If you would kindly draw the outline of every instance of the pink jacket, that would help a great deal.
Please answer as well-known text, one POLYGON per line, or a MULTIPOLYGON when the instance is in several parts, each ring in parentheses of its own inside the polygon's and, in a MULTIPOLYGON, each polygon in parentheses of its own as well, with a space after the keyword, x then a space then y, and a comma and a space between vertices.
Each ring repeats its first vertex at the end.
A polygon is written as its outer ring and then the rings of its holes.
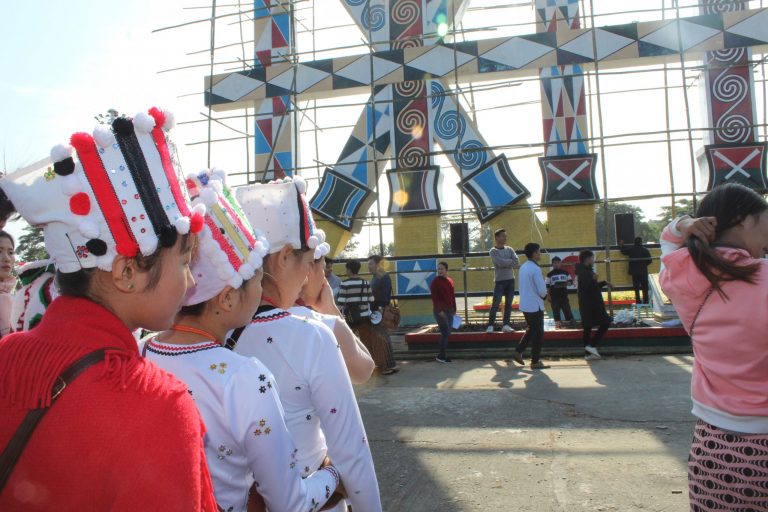
MULTIPOLYGON (((724 283, 721 287, 730 299, 724 300, 715 292, 707 299, 695 324, 693 337, 694 361, 691 385, 694 415, 717 427, 742 433, 768 433, 768 260, 754 260, 745 250, 720 248, 721 253, 730 260, 761 264, 755 285, 739 281, 724 283)), ((684 241, 674 222, 662 234, 663 267, 660 278, 661 286, 674 305, 686 330, 690 333, 691 325, 711 286, 708 280, 699 272, 686 248, 681 248, 684 241)))

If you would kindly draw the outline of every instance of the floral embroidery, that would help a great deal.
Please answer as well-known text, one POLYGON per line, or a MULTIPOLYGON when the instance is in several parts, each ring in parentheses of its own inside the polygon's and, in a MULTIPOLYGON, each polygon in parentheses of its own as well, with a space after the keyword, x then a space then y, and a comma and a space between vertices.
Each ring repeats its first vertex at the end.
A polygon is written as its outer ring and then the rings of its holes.
POLYGON ((209 369, 213 371, 217 371, 219 374, 223 374, 226 372, 227 364, 223 362, 218 364, 210 364, 209 369))
POLYGON ((301 386, 296 386, 295 389, 296 391, 300 391, 302 389, 301 386))
POLYGON ((254 431, 254 435, 258 436, 257 437, 262 435, 262 431, 261 429, 257 429, 254 431))
POLYGON ((56 173, 52 167, 48 167, 44 175, 46 181, 51 181, 56 177, 56 173))
POLYGON ((306 415, 306 420, 309 421, 311 420, 311 415, 307 414, 309 415, 306 415))
POLYGON ((260 426, 263 427, 267 424, 266 423, 265 419, 262 419, 259 423, 260 426))
POLYGON ((329 499, 331 494, 330 492, 330 488, 329 486, 325 486, 325 498, 328 499, 329 499))
POLYGON ((261 428, 257 428, 254 432, 254 435, 258 437, 264 435, 269 435, 271 432, 271 427, 267 426, 267 423, 265 419, 263 419, 258 423, 261 428))
POLYGON ((86 246, 79 245, 76 249, 76 255, 78 259, 82 259, 87 257, 89 253, 89 251, 86 246))
POLYGON ((268 389, 264 386, 261 386, 259 389, 260 393, 264 394, 265 392, 266 394, 266 389, 268 389))
POLYGON ((272 342, 273 344, 273 339, 272 337, 268 337, 267 339, 267 343, 271 344, 272 342))
POLYGON ((262 382, 266 380, 266 376, 264 374, 260 374, 259 376, 259 380, 262 381, 262 382))
POLYGON ((331 414, 335 414, 337 413, 337 409, 336 408, 332 408, 330 411, 331 414))
POLYGON ((219 445, 218 450, 217 459, 222 460, 231 455, 232 455, 233 451, 233 450, 228 448, 224 445, 219 445))
POLYGON ((266 427, 264 432, 267 436, 268 435, 271 433, 271 427, 266 427))

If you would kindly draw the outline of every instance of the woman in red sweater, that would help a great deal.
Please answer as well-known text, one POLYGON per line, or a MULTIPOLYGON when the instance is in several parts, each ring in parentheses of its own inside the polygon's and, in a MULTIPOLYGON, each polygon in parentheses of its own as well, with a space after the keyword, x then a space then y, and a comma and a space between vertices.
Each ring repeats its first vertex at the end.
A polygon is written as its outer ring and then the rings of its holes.
POLYGON ((456 307, 454 283, 453 279, 448 276, 448 264, 445 262, 439 262, 437 270, 437 275, 430 286, 431 297, 433 304, 433 312, 441 334, 439 345, 440 350, 436 360, 441 363, 447 363, 451 362, 446 353, 449 338, 452 328, 453 318, 456 312, 456 307))
POLYGON ((161 510, 216 511, 216 506, 203 449, 204 426, 191 396, 179 381, 139 356, 133 331, 141 327, 157 331, 170 327, 188 288, 194 284, 189 268, 193 246, 204 221, 200 211, 190 211, 164 132, 174 124, 171 114, 155 109, 97 127, 93 134, 73 134, 70 146, 56 146, 52 151, 53 168, 44 174, 17 173, 0 180, 0 218, 15 208, 30 224, 44 227, 46 248, 56 264, 61 296, 52 303, 38 326, 29 331, 12 334, 0 341, 0 486, 0 511, 58 510, 157 511, 161 510), (46 413, 34 428, 19 427, 40 411, 46 413), (83 364, 80 375, 68 376, 67 369, 83 364), (26 430, 30 434, 26 444, 16 433, 26 430))

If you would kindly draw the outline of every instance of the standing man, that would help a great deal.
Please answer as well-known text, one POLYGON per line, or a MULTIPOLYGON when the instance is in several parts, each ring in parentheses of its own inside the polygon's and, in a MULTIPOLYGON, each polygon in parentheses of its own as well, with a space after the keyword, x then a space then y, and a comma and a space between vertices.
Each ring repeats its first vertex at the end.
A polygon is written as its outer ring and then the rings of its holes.
POLYGON ((452 278, 448 276, 448 266, 447 262, 439 262, 437 269, 437 276, 433 281, 430 287, 431 296, 433 304, 433 312, 439 328, 441 335, 439 346, 439 353, 436 358, 437 362, 444 363, 450 363, 451 359, 447 357, 446 351, 450 334, 452 329, 453 319, 456 313, 456 306, 454 282, 452 278))
POLYGON ((326 256, 324 273, 333 293, 334 299, 337 299, 340 289, 341 283, 341 279, 333 273, 333 267, 334 261, 326 256))
POLYGON ((514 297, 514 270, 520 267, 518 256, 511 247, 506 246, 507 236, 505 229, 499 229, 494 232, 495 245, 490 249, 489 253, 494 266, 495 284, 492 304, 489 317, 489 322, 486 332, 490 333, 494 331, 495 319, 503 296, 505 301, 502 332, 513 332, 510 322, 511 318, 512 304, 514 297))
POLYGON ((638 237, 634 241, 634 245, 630 246, 624 246, 623 241, 620 241, 621 249, 622 254, 629 257, 628 273, 632 276, 633 286, 637 304, 649 304, 648 298, 649 280, 648 268, 652 262, 651 254, 643 245, 642 238, 638 237), (641 300, 641 290, 642 292, 642 303, 641 300))
POLYGON ((547 275, 546 283, 548 289, 554 318, 558 328, 561 326, 561 311, 565 318, 566 322, 573 322, 573 316, 568 296, 568 286, 573 284, 573 279, 567 271, 561 268, 562 262, 560 257, 556 256, 551 260, 552 270, 547 275))
POLYGON ((538 263, 541 257, 539 244, 529 242, 525 247, 525 254, 528 260, 522 266, 519 273, 520 285, 520 309, 523 313, 528 327, 525 334, 519 343, 513 354, 513 359, 521 365, 525 364, 522 354, 530 343, 532 348, 531 363, 531 369, 545 369, 550 367, 543 364, 540 359, 544 334, 544 320, 545 300, 547 296, 547 290, 544 278, 538 263))

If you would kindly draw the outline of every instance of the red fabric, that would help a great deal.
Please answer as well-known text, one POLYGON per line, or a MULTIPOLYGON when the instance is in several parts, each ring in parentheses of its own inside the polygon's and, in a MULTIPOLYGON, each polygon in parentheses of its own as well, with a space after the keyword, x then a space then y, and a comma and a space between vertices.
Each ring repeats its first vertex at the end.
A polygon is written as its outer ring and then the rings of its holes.
POLYGON ((204 425, 194 403, 184 386, 172 376, 139 356, 135 339, 127 327, 109 311, 89 300, 59 296, 50 306, 39 325, 31 331, 13 334, 0 341, 0 447, 5 447, 30 407, 46 402, 51 383, 61 371, 83 355, 99 348, 113 347, 106 359, 83 372, 62 394, 39 424, 0 496, 0 511, 56 510, 61 511, 104 510, 118 511, 157 510, 216 511, 212 486, 203 450, 204 425))
POLYGON ((449 277, 436 276, 435 278, 430 286, 431 296, 432 296, 433 308, 440 311, 449 310, 456 311, 456 305, 454 283, 453 279, 449 277))

